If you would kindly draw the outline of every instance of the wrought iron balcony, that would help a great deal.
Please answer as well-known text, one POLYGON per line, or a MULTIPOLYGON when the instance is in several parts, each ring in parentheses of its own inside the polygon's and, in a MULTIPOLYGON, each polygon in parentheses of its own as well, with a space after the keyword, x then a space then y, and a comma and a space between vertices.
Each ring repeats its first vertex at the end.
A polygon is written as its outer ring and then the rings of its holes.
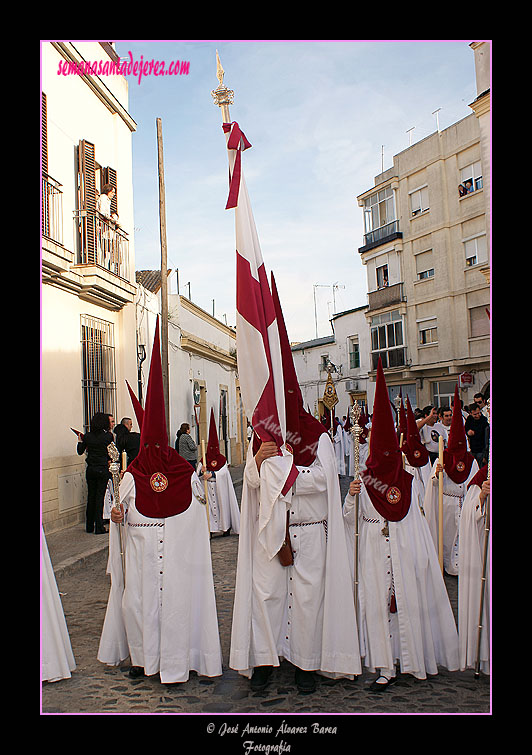
POLYGON ((129 243, 128 234, 120 227, 118 223, 96 212, 86 211, 75 211, 75 221, 79 242, 79 264, 97 265, 124 279, 129 280, 129 243))

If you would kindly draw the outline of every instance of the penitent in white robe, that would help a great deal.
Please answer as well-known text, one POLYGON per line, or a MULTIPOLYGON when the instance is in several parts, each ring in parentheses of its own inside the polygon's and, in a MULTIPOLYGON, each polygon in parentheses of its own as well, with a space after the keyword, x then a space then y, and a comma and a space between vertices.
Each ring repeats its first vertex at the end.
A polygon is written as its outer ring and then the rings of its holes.
MULTIPOLYGON (((436 674, 440 665, 452 671, 458 669, 458 638, 456 625, 430 532, 419 506, 415 504, 417 482, 413 480, 412 501, 408 513, 400 522, 388 522, 388 535, 381 533, 387 522, 375 509, 363 484, 359 499, 359 612, 360 646, 365 657, 364 664, 370 671, 382 670, 389 677, 395 675, 395 663, 399 662, 401 672, 410 674, 419 679, 425 679, 427 674, 436 674), (395 594, 397 612, 391 614, 389 609, 392 593, 395 594)), ((343 510, 350 548, 352 566, 354 562, 354 498, 348 494, 345 499, 343 510)))
MULTIPOLYGON (((485 523, 484 515, 480 502, 480 486, 472 485, 467 492, 462 509, 459 536, 460 543, 459 556, 458 599, 458 618, 460 669, 463 670, 476 667, 478 644, 478 632, 484 551, 485 523)), ((489 571, 490 556, 488 543, 485 590, 482 619, 482 628, 480 648, 480 670, 486 674, 490 674, 490 606, 489 571)))
MULTIPOLYGON (((459 574, 459 527, 461 514, 468 483, 479 470, 477 462, 473 461, 469 476, 464 483, 454 483, 444 470, 443 475, 443 559, 444 569, 447 574, 455 576, 459 574)), ((436 549, 438 549, 438 507, 439 481, 435 472, 438 461, 436 460, 432 468, 430 476, 426 483, 425 496, 423 508, 436 549)))
POLYGON ((143 667, 146 675, 160 674, 161 683, 185 682, 191 670, 208 677, 222 675, 222 660, 217 618, 210 548, 205 508, 201 501, 202 487, 195 473, 192 478, 192 502, 183 513, 162 519, 146 518, 135 507, 135 481, 131 473, 126 472, 120 485, 120 500, 126 510, 123 529, 126 558, 126 577, 124 591, 119 541, 119 525, 110 522, 109 557, 107 571, 111 576, 111 589, 97 659, 108 665, 117 665, 129 655, 133 666, 143 667))
POLYGON ((229 666, 249 678, 255 666, 264 665, 278 666, 283 658, 304 670, 315 671, 329 677, 351 677, 362 673, 353 598, 334 449, 330 437, 322 433, 318 445, 317 458, 310 467, 298 467, 299 474, 292 489, 294 493, 278 499, 275 504, 283 510, 280 521, 285 523, 287 506, 290 513, 290 535, 294 558, 294 565, 283 567, 275 553, 268 553, 258 537, 259 525, 260 495, 266 495, 250 446, 243 481, 242 512, 229 666))
POLYGON ((344 476, 346 473, 345 457, 347 450, 345 434, 340 423, 337 427, 334 437, 334 445, 338 474, 344 476))
MULTIPOLYGON (((238 534, 240 530, 240 512, 231 476, 227 464, 214 472, 214 477, 208 480, 207 484, 209 507, 209 523, 211 532, 225 532, 231 529, 234 534, 238 534)), ((202 464, 201 461, 198 465, 198 475, 201 470, 202 464)))
POLYGON ((42 681, 54 682, 71 677, 71 673, 76 667, 67 626, 44 532, 42 532, 41 553, 41 568, 42 590, 41 598, 42 612, 42 681))

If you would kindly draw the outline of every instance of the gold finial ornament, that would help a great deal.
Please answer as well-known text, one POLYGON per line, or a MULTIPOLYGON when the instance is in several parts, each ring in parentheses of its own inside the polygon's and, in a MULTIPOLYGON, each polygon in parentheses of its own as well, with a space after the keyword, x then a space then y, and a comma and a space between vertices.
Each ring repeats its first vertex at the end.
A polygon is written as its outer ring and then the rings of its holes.
POLYGON ((228 123, 230 122, 229 105, 233 104, 234 98, 234 91, 229 89, 223 84, 224 72, 219 58, 218 51, 216 51, 217 67, 217 76, 219 83, 218 87, 211 92, 215 105, 219 106, 222 110, 222 114, 223 122, 228 123))
POLYGON ((224 85, 223 84, 224 71, 222 67, 218 52, 216 49, 217 69, 217 77, 219 81, 220 86, 224 85))

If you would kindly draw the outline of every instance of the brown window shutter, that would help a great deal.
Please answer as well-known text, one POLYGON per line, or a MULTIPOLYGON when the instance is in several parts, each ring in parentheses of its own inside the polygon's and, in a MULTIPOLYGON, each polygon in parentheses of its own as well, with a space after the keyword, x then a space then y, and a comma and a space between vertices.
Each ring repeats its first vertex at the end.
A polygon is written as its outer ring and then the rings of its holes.
POLYGON ((87 211, 81 225, 84 230, 81 247, 82 257, 81 261, 85 263, 94 263, 96 259, 96 185, 95 162, 95 148, 93 144, 85 140, 80 140, 78 151, 79 189, 79 211, 87 211))
POLYGON ((48 174, 48 157, 47 134, 47 100, 46 95, 43 91, 42 95, 41 116, 42 131, 41 140, 42 174, 48 174))
POLYGON ((42 91, 41 118, 41 155, 42 181, 42 234, 46 236, 49 235, 49 204, 48 185, 46 179, 48 172, 48 159, 47 136, 47 103, 46 94, 42 91))
POLYGON ((102 169, 102 184, 108 184, 112 185, 115 189, 115 195, 111 202, 111 213, 115 212, 118 213, 117 206, 117 197, 118 193, 117 184, 117 171, 110 167, 106 167, 102 169))

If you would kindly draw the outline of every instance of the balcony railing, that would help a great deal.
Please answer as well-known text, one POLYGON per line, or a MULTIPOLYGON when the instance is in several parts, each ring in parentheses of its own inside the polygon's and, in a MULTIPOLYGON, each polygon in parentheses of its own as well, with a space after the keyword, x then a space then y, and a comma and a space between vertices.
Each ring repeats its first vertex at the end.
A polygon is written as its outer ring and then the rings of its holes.
POLYGON ((61 184, 53 178, 47 174, 43 174, 42 179, 42 235, 54 241, 59 244, 63 244, 63 228, 62 197, 61 184))
POLYGON ((75 223, 80 245, 79 250, 79 264, 95 264, 124 279, 129 280, 129 243, 128 234, 114 221, 101 215, 99 212, 75 211, 75 223))
POLYGON ((381 288, 376 291, 368 293, 368 302, 370 311, 376 310, 406 301, 403 282, 381 288))
POLYGON ((362 253, 393 239, 402 237, 402 234, 399 230, 399 220, 395 220, 387 224, 365 234, 364 239, 364 246, 358 249, 360 253, 362 253))

